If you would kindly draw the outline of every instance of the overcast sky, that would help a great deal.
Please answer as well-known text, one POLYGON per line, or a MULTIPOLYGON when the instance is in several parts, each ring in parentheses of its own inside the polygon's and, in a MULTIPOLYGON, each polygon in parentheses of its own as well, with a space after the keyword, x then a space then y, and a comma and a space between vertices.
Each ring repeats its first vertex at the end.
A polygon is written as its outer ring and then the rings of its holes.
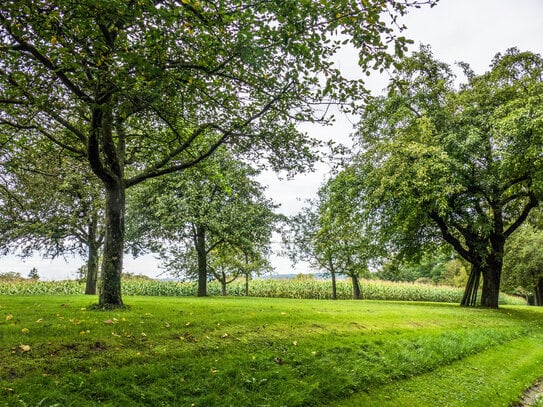
MULTIPOLYGON (((417 49, 421 43, 430 45, 436 58, 450 64, 460 61, 469 63, 476 73, 486 72, 494 55, 511 47, 517 47, 522 51, 531 51, 543 54, 543 0, 440 0, 437 6, 433 8, 426 7, 412 10, 402 21, 408 28, 403 35, 415 41, 411 49, 417 49)), ((268 195, 281 205, 280 212, 289 215, 295 214, 303 206, 306 199, 313 197, 320 185, 327 177, 327 165, 320 165, 315 173, 299 175, 292 180, 279 179, 275 174, 269 173, 263 175, 259 180, 268 187, 268 195)), ((53 261, 36 258, 29 259, 24 262, 12 257, 0 258, 0 272, 14 271, 26 276, 32 267, 36 267, 42 279, 60 279, 73 278, 77 269, 83 262, 79 259, 60 260, 53 261)), ((345 142, 353 130, 352 120, 338 115, 335 126, 323 128, 316 126, 304 127, 311 135, 326 139, 331 138, 345 142)), ((145 274, 154 277, 160 272, 155 261, 150 257, 132 260, 128 255, 125 260, 125 271, 145 274)), ((357 76, 356 56, 344 52, 338 62, 342 70, 357 76)), ((302 264, 293 271, 288 260, 274 257, 273 262, 278 273, 305 272, 307 268, 302 264)), ((387 85, 386 77, 375 76, 368 80, 368 87, 376 94, 387 85)))

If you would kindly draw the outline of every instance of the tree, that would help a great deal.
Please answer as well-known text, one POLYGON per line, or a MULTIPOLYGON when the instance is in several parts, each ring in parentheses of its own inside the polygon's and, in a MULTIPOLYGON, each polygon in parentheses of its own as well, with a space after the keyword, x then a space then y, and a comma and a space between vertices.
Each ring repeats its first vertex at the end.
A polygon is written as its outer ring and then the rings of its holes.
POLYGON ((241 275, 269 268, 268 256, 271 236, 278 218, 273 211, 276 207, 270 200, 264 197, 264 188, 253 179, 257 172, 242 162, 237 160, 224 148, 220 148, 213 157, 198 166, 177 174, 172 174, 159 180, 155 180, 135 190, 129 209, 131 220, 128 228, 133 239, 133 247, 158 251, 164 260, 163 265, 172 275, 182 275, 198 279, 198 296, 207 296, 207 281, 213 275, 226 286, 227 281, 241 275))
POLYGON ((0 15, 0 123, 19 133, 10 142, 21 143, 38 138, 47 138, 72 154, 79 154, 102 182, 106 198, 105 233, 99 302, 103 306, 122 306, 121 275, 123 260, 126 189, 149 179, 189 168, 212 155, 219 146, 226 143, 249 156, 267 159, 273 167, 299 170, 307 166, 313 142, 295 128, 295 122, 320 120, 324 114, 314 107, 321 103, 344 102, 363 89, 361 81, 346 81, 331 62, 342 41, 349 41, 360 50, 360 63, 364 71, 389 65, 391 61, 387 43, 393 42, 396 54, 404 52, 406 39, 396 36, 385 20, 389 15, 393 22, 411 6, 430 2, 379 0, 357 1, 308 1, 300 4, 288 1, 152 1, 114 0, 101 2, 57 0, 33 1, 11 0, 1 6, 0 15))
POLYGON ((353 289, 353 298, 358 299, 362 298, 359 281, 360 277, 368 273, 370 263, 379 257, 381 253, 378 247, 374 246, 371 237, 366 233, 367 227, 356 209, 358 200, 356 194, 358 182, 352 171, 345 170, 324 184, 319 190, 317 200, 310 202, 310 206, 294 217, 291 222, 293 232, 287 238, 292 259, 308 261, 315 268, 328 271, 332 278, 332 298, 336 299, 336 276, 340 273, 351 278, 353 289))
POLYGON ((98 258, 103 239, 103 195, 97 179, 80 161, 56 149, 54 144, 46 142, 34 143, 30 149, 21 148, 12 150, 4 150, 0 167, 0 243, 3 253, 11 252, 26 257, 38 252, 50 259, 70 253, 87 257, 86 270, 86 294, 95 294, 98 274, 98 258))
POLYGON ((543 242, 543 232, 531 225, 527 224, 522 226, 512 235, 505 248, 503 278, 505 291, 515 294, 521 294, 529 298, 533 296, 533 303, 539 306, 543 306, 543 256, 541 249, 543 242))
POLYGON ((493 58, 490 72, 477 76, 464 64, 468 81, 458 89, 454 89, 454 77, 448 66, 435 60, 426 46, 421 51, 403 61, 394 75, 387 96, 376 98, 368 105, 362 118, 359 131, 361 152, 355 169, 364 182, 360 192, 363 211, 375 227, 375 231, 396 253, 413 254, 425 247, 446 242, 472 266, 462 302, 464 306, 475 305, 480 275, 483 279, 481 306, 497 309, 505 242, 524 221, 541 198, 543 111, 542 89, 543 63, 539 55, 512 49, 493 58))

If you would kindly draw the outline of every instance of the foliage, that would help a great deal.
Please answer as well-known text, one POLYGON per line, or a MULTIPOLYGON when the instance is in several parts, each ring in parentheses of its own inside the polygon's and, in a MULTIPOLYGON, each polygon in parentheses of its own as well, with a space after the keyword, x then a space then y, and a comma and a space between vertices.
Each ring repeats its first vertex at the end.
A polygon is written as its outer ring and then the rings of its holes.
MULTIPOLYGON (((373 300, 408 301, 438 302, 457 303, 462 295, 462 291, 456 288, 429 284, 401 283, 373 280, 361 280, 361 291, 364 299, 373 300)), ((255 279, 250 282, 249 295, 253 297, 285 298, 300 299, 331 299, 332 295, 329 281, 317 280, 291 280, 255 279)), ((177 297, 194 296, 197 292, 197 284, 188 282, 161 281, 136 278, 123 278, 123 294, 131 296, 170 296, 177 297)), ((0 282, 0 294, 7 295, 58 295, 62 294, 71 295, 83 293, 83 285, 76 281, 42 281, 36 282, 22 281, 17 283, 10 282, 4 283, 0 282)), ((337 285, 337 298, 343 300, 352 299, 352 283, 346 280, 338 280, 337 285)), ((242 281, 236 280, 230 284, 228 295, 233 296, 245 296, 245 286, 242 281)), ((501 304, 523 305, 527 302, 523 298, 503 295, 499 297, 501 304)), ((220 282, 211 282, 208 286, 208 294, 212 296, 222 295, 220 282)))
POLYGON ((276 207, 264 194, 264 189, 254 178, 257 172, 246 164, 236 159, 226 150, 221 148, 206 162, 177 174, 173 174, 150 182, 138 188, 130 195, 128 237, 133 240, 132 246, 136 251, 148 249, 159 252, 162 260, 162 266, 170 275, 200 282, 199 295, 206 295, 204 283, 213 277, 225 283, 235 280, 240 275, 259 275, 271 268, 268 258, 270 253, 270 240, 280 217, 273 212, 276 207))
POLYGON ((454 305, 407 304, 403 303, 306 301, 277 299, 161 298, 131 297, 131 307, 120 310, 90 311, 87 296, 0 297, 0 394, 7 405, 71 404, 148 405, 253 405, 272 404, 293 406, 312 405, 337 405, 353 394, 379 399, 388 390, 388 405, 401 405, 403 399, 424 400, 434 394, 434 385, 452 378, 454 392, 445 386, 437 392, 442 405, 511 404, 541 372, 541 311, 523 307, 511 308, 498 312, 477 309, 460 309, 454 305), (493 381, 496 362, 500 367, 497 377, 504 380, 500 388, 493 381), (401 386, 417 393, 397 392, 401 386), (484 403, 468 402, 484 398, 484 403))
POLYGON ((85 276, 88 280, 87 293, 92 294, 96 293, 96 284, 98 272, 98 254, 104 238, 104 197, 97 178, 78 158, 64 153, 48 140, 42 140, 31 145, 2 151, 0 170, 0 245, 2 254, 11 253, 26 257, 39 253, 45 257, 52 258, 66 255, 70 253, 85 256, 87 260, 85 276))
POLYGON ((504 243, 518 226, 523 223, 542 195, 543 163, 540 159, 540 152, 543 147, 543 102, 541 98, 543 62, 539 55, 512 49, 495 57, 488 72, 478 77, 464 64, 469 81, 456 90, 450 67, 434 59, 428 47, 422 47, 420 51, 403 60, 394 74, 387 95, 373 99, 366 108, 358 129, 360 154, 345 171, 356 173, 359 187, 360 210, 373 228, 372 232, 393 255, 414 255, 426 246, 432 250, 438 245, 446 243, 473 266, 462 305, 474 305, 479 278, 483 277, 482 306, 497 307, 504 243))
POLYGON ((521 295, 532 295, 540 283, 543 279, 543 256, 541 252, 541 248, 543 244, 543 232, 531 225, 525 225, 518 229, 506 246, 506 250, 503 275, 504 283, 504 291, 521 295))
POLYGON ((364 91, 363 82, 347 80, 334 65, 333 59, 343 42, 353 44, 359 51, 362 70, 389 66, 393 58, 388 49, 389 42, 395 54, 403 54, 408 40, 394 35, 393 24, 387 25, 388 16, 393 22, 411 6, 434 1, 411 2, 380 0, 358 1, 306 1, 302 3, 258 1, 125 1, 13 0, 3 5, 0 14, 0 125, 10 133, 4 148, 28 146, 38 139, 50 140, 62 148, 63 153, 80 157, 102 182, 106 198, 106 232, 103 252, 100 303, 122 306, 120 279, 124 249, 125 190, 148 179, 189 168, 212 155, 219 146, 224 144, 255 161, 290 171, 304 170, 315 158, 313 149, 318 143, 296 129, 295 123, 326 121, 330 118, 318 106, 324 102, 346 104, 364 91))

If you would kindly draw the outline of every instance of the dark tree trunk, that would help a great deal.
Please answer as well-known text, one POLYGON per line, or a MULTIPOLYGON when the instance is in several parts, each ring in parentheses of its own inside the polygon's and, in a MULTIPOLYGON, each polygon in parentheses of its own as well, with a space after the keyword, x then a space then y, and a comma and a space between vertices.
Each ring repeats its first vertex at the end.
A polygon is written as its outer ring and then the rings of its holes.
POLYGON ((115 185, 106 185, 106 208, 105 231, 104 249, 101 274, 101 283, 99 297, 99 306, 123 306, 121 291, 121 276, 123 261, 124 237, 125 190, 124 185, 120 183, 115 185))
POLYGON ((483 271, 483 283, 481 301, 481 306, 483 307, 497 309, 499 306, 500 275, 501 270, 497 270, 492 268, 489 268, 483 271))
POLYGON ((203 297, 207 296, 207 262, 206 239, 206 233, 205 228, 200 225, 195 225, 195 246, 197 254, 198 272, 198 284, 197 297, 203 297))
POLYGON ((463 297, 461 301, 461 306, 471 307, 476 306, 477 301, 477 297, 480 279, 481 274, 481 270, 479 266, 472 264, 470 274, 464 292, 463 297))
POLYGON ((332 283, 332 299, 335 300, 337 299, 337 290, 336 275, 335 270, 332 259, 328 257, 328 263, 329 261, 328 267, 330 272, 332 283))
POLYGON ((337 287, 336 278, 336 274, 333 270, 331 273, 332 287, 332 298, 333 300, 337 300, 337 287))
POLYGON ((249 279, 250 275, 251 274, 247 273, 245 275, 245 296, 249 296, 249 279))
POLYGON ((227 296, 227 284, 224 278, 220 281, 221 283, 221 292, 222 296, 227 296))
POLYGON ((357 300, 361 299, 362 298, 360 286, 358 276, 357 276, 353 274, 351 277, 353 289, 353 298, 357 300))
POLYGON ((99 252, 98 245, 94 242, 89 242, 89 249, 87 263, 87 273, 85 293, 87 295, 95 295, 98 277, 99 259, 99 252))
POLYGON ((100 243, 98 240, 97 233, 98 223, 97 216, 93 215, 88 225, 87 240, 88 251, 86 283, 85 294, 88 295, 95 295, 96 293, 98 276, 99 258, 99 251, 100 243))
POLYGON ((540 278, 538 284, 535 286, 534 291, 534 304, 537 306, 543 306, 543 278, 540 278))

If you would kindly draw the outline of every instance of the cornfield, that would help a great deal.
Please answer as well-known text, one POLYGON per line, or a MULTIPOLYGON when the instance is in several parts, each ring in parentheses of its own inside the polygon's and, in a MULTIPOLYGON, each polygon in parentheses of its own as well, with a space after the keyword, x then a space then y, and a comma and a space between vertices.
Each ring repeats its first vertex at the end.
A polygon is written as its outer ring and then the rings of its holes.
MULTIPOLYGON (((391 282, 374 280, 361 280, 361 287, 363 299, 376 300, 439 302, 459 303, 463 293, 463 289, 444 286, 437 286, 425 284, 391 282)), ((255 297, 291 298, 300 299, 332 299, 331 285, 330 281, 314 280, 268 280, 251 280, 249 287, 249 295, 255 297)), ((14 282, 0 282, 0 295, 67 295, 82 294, 84 290, 84 283, 71 280, 63 281, 33 281, 26 280, 14 282)), ((123 282, 123 294, 127 296, 194 296, 197 290, 196 282, 174 282, 147 280, 130 279, 123 282)), ((337 299, 352 299, 352 287, 349 280, 340 280, 337 284, 337 299)), ((228 285, 227 291, 229 296, 245 296, 245 285, 243 281, 237 281, 228 285)), ((520 305, 527 304, 523 298, 510 296, 501 294, 499 304, 520 305)), ((209 282, 208 287, 208 295, 217 296, 221 295, 221 285, 217 282, 209 282)))

